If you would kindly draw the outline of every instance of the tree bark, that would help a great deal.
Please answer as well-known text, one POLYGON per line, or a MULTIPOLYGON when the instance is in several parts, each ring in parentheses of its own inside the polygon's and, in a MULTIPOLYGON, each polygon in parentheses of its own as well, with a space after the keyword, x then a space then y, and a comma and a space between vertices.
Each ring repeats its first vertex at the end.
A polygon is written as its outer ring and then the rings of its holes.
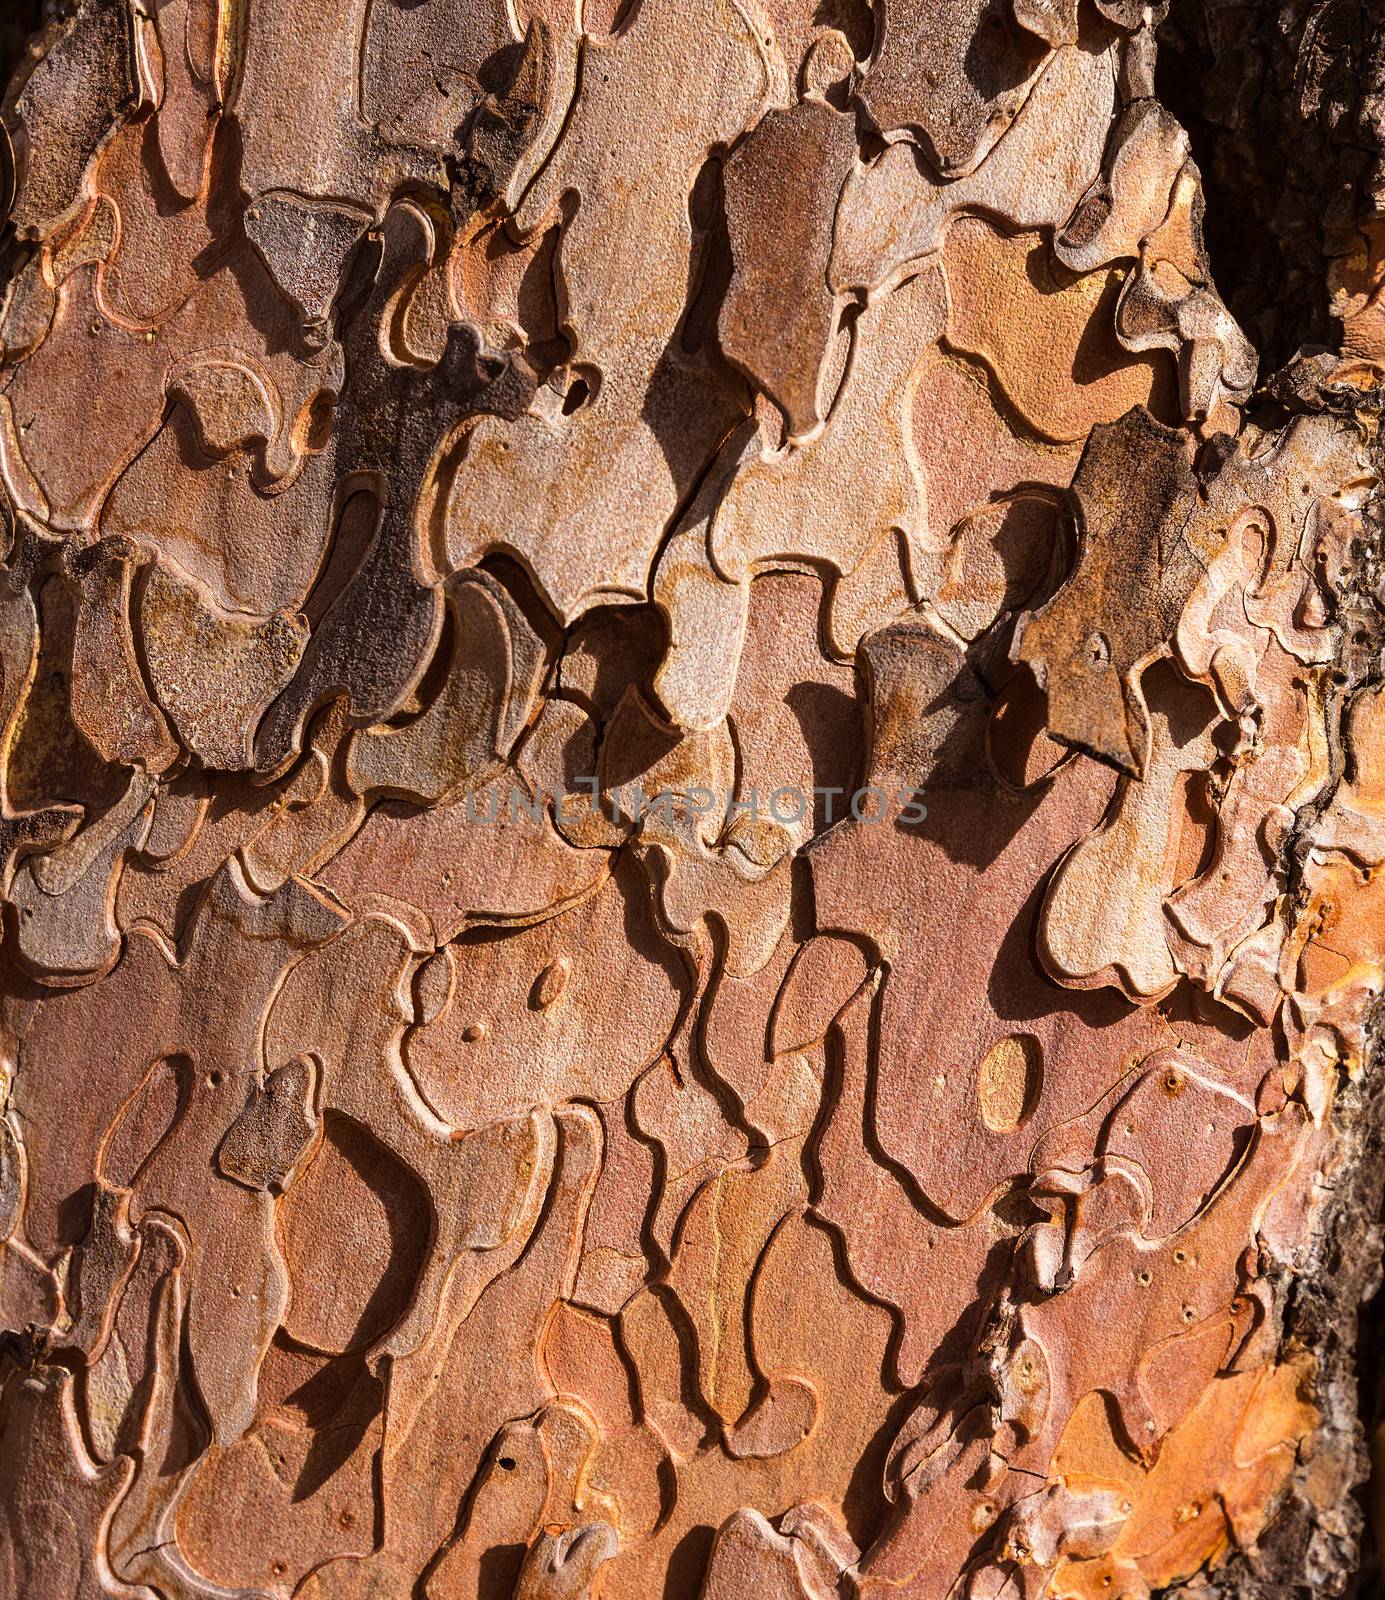
POLYGON ((23 1600, 987 1600, 1366 1594, 1375 1581, 1358 1310, 1378 1286, 1385 1116, 1377 1037, 1385 959, 1385 592, 1379 417, 1385 366, 1385 32, 1369 3, 1099 0, 78 0, 0 25, 4 301, 0 319, 0 1594, 23 1600))

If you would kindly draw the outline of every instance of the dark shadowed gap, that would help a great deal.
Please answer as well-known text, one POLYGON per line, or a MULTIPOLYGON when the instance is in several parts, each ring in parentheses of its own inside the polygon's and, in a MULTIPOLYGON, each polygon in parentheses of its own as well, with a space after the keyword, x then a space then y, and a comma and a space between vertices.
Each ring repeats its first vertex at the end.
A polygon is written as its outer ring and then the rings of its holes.
POLYGON ((6 84, 20 60, 29 37, 41 24, 45 18, 44 0, 7 0, 0 8, 0 85, 6 84))
POLYGON ((1385 20, 1377 0, 1336 0, 1329 6, 1310 6, 1272 0, 1174 0, 1159 33, 1156 87, 1158 98, 1187 128, 1206 197, 1205 237, 1217 289, 1260 353, 1262 380, 1284 364, 1300 346, 1334 343, 1328 276, 1330 258, 1349 253, 1361 240, 1357 225, 1385 198, 1385 132, 1372 98, 1385 82, 1385 20))

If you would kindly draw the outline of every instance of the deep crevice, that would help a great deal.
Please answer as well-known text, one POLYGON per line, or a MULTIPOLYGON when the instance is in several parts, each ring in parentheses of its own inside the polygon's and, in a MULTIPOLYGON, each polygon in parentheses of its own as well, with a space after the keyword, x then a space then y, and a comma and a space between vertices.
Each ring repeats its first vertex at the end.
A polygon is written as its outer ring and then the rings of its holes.
POLYGON ((52 8, 44 5, 43 0, 7 0, 7 4, 0 12, 0 96, 21 59, 30 36, 40 27, 52 8))
POLYGON ((1158 34, 1157 97, 1187 128, 1206 196, 1206 241, 1217 289, 1260 353, 1262 380, 1286 362, 1301 345, 1331 346, 1337 342, 1330 307, 1329 263, 1358 247, 1361 222, 1385 200, 1385 114, 1379 97, 1385 86, 1385 12, 1375 0, 1334 0, 1328 5, 1305 0, 1174 0, 1158 34))

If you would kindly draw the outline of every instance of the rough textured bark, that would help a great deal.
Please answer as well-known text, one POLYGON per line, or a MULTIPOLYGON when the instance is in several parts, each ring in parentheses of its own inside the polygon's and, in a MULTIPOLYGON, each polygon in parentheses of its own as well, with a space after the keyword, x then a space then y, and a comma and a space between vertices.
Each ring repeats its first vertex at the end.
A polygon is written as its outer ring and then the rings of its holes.
POLYGON ((1341 1593, 1363 1582, 1357 1308, 1378 1280, 1383 1099, 1373 1051, 1385 953, 1385 727, 1380 510, 1385 48, 1370 5, 918 0, 76 0, 27 47, 0 112, 8 277, 0 319, 0 1111, 0 1594, 31 1600, 580 1600, 962 1600, 1341 1593))

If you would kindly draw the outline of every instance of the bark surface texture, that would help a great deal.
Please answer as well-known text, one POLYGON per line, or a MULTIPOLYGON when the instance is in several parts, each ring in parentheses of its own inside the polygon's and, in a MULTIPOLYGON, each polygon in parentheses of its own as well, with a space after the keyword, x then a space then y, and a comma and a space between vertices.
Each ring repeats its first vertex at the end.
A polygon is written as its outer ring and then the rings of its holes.
POLYGON ((1159 1591, 1288 1600, 1358 1584, 1365 1453, 1354 1378, 1357 1307, 1377 1276, 1381 1121, 1371 1034, 1385 963, 1385 692, 1381 686, 1382 94, 1385 58, 1367 5, 1154 8, 1128 0, 72 0, 26 48, 0 109, 0 899, 0 1596, 35 1600, 1141 1600, 1159 1591))

